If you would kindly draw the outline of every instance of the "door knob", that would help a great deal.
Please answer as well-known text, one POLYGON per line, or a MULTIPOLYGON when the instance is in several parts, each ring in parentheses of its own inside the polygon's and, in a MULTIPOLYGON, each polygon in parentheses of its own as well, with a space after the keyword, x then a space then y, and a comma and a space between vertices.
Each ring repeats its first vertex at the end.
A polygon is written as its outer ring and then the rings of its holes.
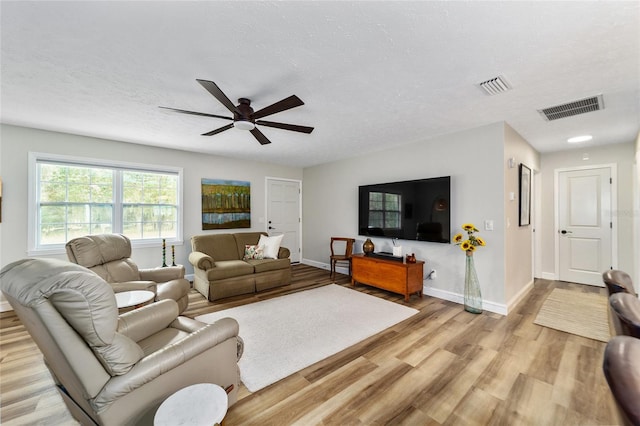
POLYGON ((270 226, 269 225, 268 229, 276 229, 274 227, 270 226))
POLYGON ((572 233, 572 231, 562 230, 559 232, 562 234, 568 234, 572 233))

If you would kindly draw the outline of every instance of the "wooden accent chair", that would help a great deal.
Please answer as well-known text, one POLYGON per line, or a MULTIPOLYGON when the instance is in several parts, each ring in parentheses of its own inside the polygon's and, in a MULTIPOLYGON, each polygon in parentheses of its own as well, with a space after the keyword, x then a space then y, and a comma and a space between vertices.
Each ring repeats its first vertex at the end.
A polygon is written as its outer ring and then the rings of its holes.
POLYGON ((330 246, 331 252, 330 258, 331 270, 331 274, 330 272, 331 279, 335 279, 336 267, 336 263, 347 263, 349 270, 349 276, 351 276, 351 258, 353 250, 353 246, 355 242, 355 238, 341 237, 332 237, 330 246), (340 251, 338 255, 338 247, 344 247, 344 252, 340 251))

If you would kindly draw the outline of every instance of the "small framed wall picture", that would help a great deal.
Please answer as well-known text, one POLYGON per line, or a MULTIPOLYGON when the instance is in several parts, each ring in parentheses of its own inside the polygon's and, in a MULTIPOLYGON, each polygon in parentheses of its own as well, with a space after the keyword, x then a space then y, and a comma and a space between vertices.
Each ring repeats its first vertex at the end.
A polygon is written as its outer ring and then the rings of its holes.
POLYGON ((531 169, 521 163, 519 166, 519 226, 526 226, 530 225, 531 213, 530 209, 531 199, 531 169))

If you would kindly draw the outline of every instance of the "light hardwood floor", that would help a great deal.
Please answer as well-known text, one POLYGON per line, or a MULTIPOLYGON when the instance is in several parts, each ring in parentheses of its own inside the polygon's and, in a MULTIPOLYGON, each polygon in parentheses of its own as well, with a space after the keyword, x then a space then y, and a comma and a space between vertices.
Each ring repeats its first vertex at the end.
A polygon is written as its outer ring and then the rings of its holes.
MULTIPOLYGON (((358 344, 253 394, 241 386, 239 400, 229 411, 225 420, 225 425, 305 425, 324 424, 357 425, 390 424, 421 425, 599 425, 621 424, 602 371, 602 356, 605 344, 533 324, 538 309, 553 288, 560 287, 579 292, 597 292, 606 293, 604 289, 556 281, 536 280, 534 288, 513 312, 506 316, 486 312, 478 316, 465 312, 461 305, 426 296, 420 298, 414 294, 406 304, 402 296, 360 285, 355 289, 419 309, 417 315, 358 344)), ((4 425, 76 425, 55 391, 39 351, 15 315, 9 312, 0 314, 0 422, 4 425)), ((185 314, 191 317, 331 283, 327 271, 304 265, 294 265, 292 285, 255 295, 227 299, 222 303, 212 304, 193 290, 190 295, 190 305, 185 314)), ((348 276, 338 275, 336 283, 350 286, 348 276)))

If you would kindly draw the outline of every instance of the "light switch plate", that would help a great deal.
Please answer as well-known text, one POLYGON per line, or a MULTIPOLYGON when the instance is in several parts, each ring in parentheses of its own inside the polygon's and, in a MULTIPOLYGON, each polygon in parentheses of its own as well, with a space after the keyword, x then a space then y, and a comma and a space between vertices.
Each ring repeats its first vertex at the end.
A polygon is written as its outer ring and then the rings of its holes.
POLYGON ((493 220, 485 220, 484 223, 484 229, 487 231, 493 231, 494 227, 494 223, 493 220))

